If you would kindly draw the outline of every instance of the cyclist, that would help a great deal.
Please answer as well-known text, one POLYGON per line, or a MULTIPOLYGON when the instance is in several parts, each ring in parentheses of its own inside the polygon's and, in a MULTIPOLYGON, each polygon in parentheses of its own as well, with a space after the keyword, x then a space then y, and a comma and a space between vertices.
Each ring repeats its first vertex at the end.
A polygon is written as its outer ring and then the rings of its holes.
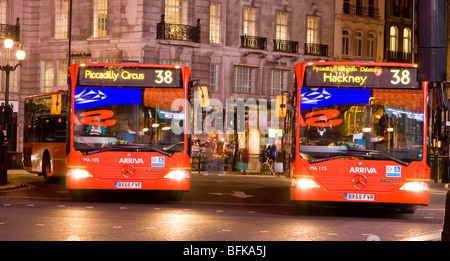
POLYGON ((275 144, 269 144, 265 151, 264 150, 264 155, 273 161, 275 161, 277 157, 277 148, 275 144))

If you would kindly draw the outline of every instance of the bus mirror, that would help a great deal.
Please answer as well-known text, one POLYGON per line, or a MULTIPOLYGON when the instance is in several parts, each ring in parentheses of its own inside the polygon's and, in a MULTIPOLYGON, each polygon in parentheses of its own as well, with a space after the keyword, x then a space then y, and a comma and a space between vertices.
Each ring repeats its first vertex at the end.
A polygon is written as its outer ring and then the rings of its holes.
POLYGON ((276 98, 276 113, 277 117, 282 118, 286 117, 287 109, 287 103, 288 97, 284 95, 277 95, 276 98))
POLYGON ((198 96, 199 103, 201 107, 208 107, 209 105, 209 97, 208 88, 206 86, 202 86, 197 88, 198 96))
POLYGON ((53 115, 57 115, 61 113, 62 101, 62 95, 60 94, 53 94, 51 97, 51 114, 53 115))

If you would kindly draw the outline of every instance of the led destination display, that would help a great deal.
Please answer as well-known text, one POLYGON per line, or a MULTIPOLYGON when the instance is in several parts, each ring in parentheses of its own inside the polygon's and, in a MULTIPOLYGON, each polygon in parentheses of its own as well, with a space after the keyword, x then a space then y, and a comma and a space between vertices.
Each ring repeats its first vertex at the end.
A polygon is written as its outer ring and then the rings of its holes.
POLYGON ((419 86, 417 79, 417 68, 401 67, 390 67, 368 66, 338 65, 313 65, 306 67, 305 87, 336 87, 340 86, 345 87, 372 88, 398 88, 417 89, 419 86))
POLYGON ((120 86, 143 87, 157 87, 178 88, 182 87, 181 74, 181 69, 173 68, 158 68, 136 67, 80 67, 78 78, 78 86, 120 86))

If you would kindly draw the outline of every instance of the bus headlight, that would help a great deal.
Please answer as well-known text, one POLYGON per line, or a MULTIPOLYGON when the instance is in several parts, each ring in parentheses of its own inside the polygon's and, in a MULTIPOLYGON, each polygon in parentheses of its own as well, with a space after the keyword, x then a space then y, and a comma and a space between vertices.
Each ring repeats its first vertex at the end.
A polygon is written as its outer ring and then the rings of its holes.
POLYGON ((89 178, 93 178, 93 175, 88 172, 87 170, 81 169, 68 169, 67 172, 67 177, 70 177, 76 179, 89 178))
POLYGON ((291 182, 291 187, 299 188, 301 189, 320 188, 320 187, 314 180, 307 178, 293 178, 291 182))
POLYGON ((424 181, 422 182, 418 182, 408 182, 401 187, 400 186, 399 191, 410 191, 419 192, 428 191, 429 189, 429 187, 428 182, 424 181))
POLYGON ((188 179, 190 178, 190 174, 188 170, 175 170, 171 171, 163 177, 166 179, 173 179, 177 180, 188 179))

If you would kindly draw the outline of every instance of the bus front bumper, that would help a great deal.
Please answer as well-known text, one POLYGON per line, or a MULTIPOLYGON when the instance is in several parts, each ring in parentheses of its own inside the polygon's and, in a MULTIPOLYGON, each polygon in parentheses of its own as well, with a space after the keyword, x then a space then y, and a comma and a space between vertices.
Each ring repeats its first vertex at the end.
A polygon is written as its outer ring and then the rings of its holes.
POLYGON ((96 178, 74 178, 66 177, 66 188, 69 190, 77 190, 81 189, 94 190, 158 190, 166 190, 189 191, 190 189, 190 179, 170 179, 148 180, 123 180, 103 179, 103 180, 96 178))
POLYGON ((361 191, 328 191, 325 189, 316 188, 304 189, 290 187, 290 199, 293 201, 311 201, 334 202, 350 202, 395 203, 421 205, 428 205, 429 201, 429 192, 427 191, 416 192, 410 191, 381 192, 361 191))

